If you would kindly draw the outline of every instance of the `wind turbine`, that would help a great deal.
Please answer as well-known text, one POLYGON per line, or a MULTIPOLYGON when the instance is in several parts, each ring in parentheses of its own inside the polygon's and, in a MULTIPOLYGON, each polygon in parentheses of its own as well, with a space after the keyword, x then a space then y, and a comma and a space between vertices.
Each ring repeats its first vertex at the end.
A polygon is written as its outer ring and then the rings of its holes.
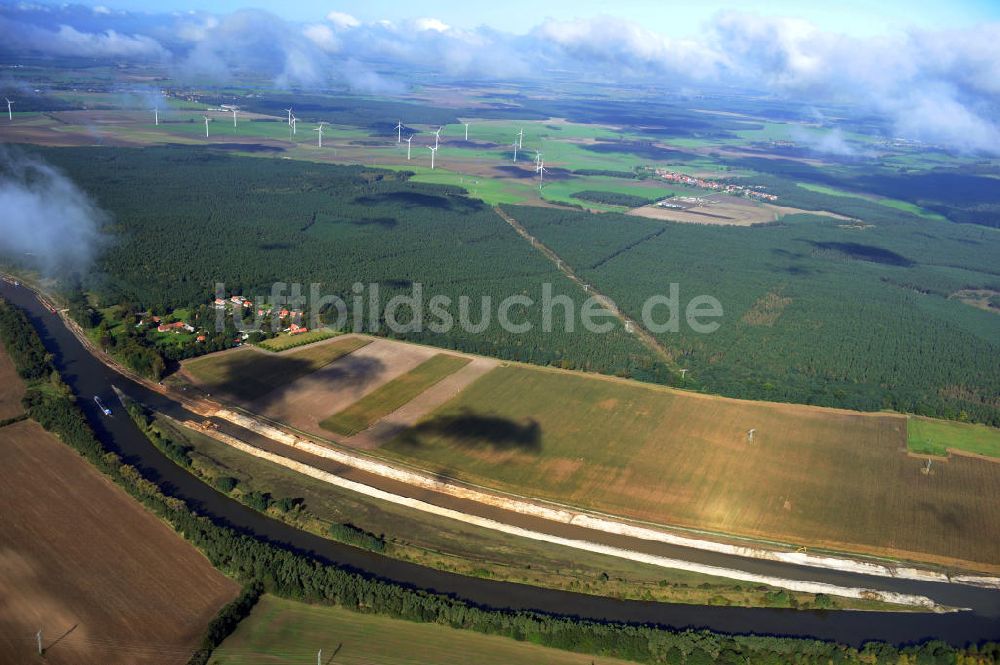
POLYGON ((752 444, 754 439, 754 436, 757 430, 754 428, 752 428, 747 431, 748 443, 752 444))
POLYGON ((231 109, 233 116, 233 123, 234 129, 237 125, 237 116, 238 108, 236 107, 232 107, 231 109))
POLYGON ((516 163, 518 146, 518 142, 516 141, 515 140, 512 144, 513 150, 513 163, 516 163))
POLYGON ((5 98, 8 108, 8 112, 9 120, 12 120, 12 106, 14 102, 8 98, 5 98))
POLYGON ((469 138, 468 139, 468 134, 470 123, 463 123, 465 128, 465 141, 468 142, 469 138))
POLYGON ((523 128, 521 128, 518 133, 518 148, 522 148, 523 146, 523 128))
POLYGON ((439 146, 439 141, 440 133, 444 127, 440 127, 434 132, 435 136, 435 151, 439 146))
POLYGON ((154 122, 155 126, 158 126, 158 108, 154 106, 152 110, 154 111, 154 122))
POLYGON ((542 153, 536 151, 535 158, 535 166, 536 170, 538 169, 538 165, 541 163, 542 153))
POLYGON ((431 170, 435 169, 434 168, 434 161, 436 152, 439 148, 437 146, 433 147, 428 146, 428 148, 431 152, 431 170))
POLYGON ((397 124, 395 127, 397 130, 397 144, 401 143, 401 130, 403 126, 400 120, 397 124))
POLYGON ((410 135, 407 140, 407 159, 409 162, 411 155, 411 144, 413 136, 414 135, 410 135))
POLYGON ((322 149, 322 144, 323 130, 324 126, 329 123, 324 122, 320 122, 318 127, 314 128, 314 131, 318 131, 318 147, 322 149))
POLYGON ((285 109, 288 115, 287 118, 287 123, 290 127, 292 124, 292 110, 294 110, 290 107, 291 108, 285 109))
POLYGON ((535 168, 539 175, 539 189, 543 188, 542 187, 544 174, 547 170, 544 166, 544 162, 540 160, 538 166, 535 168))
POLYGON ((205 125, 205 135, 207 139, 209 135, 208 125, 211 120, 212 119, 207 116, 203 116, 205 125))
POLYGON ((294 115, 291 118, 291 123, 292 133, 293 135, 297 134, 297 119, 294 115))

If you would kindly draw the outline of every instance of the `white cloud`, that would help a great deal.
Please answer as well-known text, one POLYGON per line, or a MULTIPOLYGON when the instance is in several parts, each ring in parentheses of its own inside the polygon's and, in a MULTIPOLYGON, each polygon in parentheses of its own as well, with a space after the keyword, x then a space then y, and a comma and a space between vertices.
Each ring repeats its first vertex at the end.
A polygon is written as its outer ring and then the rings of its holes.
POLYGON ((326 19, 331 23, 338 28, 343 29, 355 28, 361 25, 360 21, 353 16, 349 14, 337 11, 332 11, 327 14, 326 19))
POLYGON ((450 26, 439 19, 435 18, 419 18, 414 21, 415 28, 420 31, 432 31, 442 33, 449 30, 450 26))

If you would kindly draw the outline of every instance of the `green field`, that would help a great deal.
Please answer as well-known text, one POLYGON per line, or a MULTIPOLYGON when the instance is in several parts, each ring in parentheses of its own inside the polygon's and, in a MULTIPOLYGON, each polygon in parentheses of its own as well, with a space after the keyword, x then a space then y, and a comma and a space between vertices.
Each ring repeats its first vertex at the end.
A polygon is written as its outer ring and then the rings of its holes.
POLYGON ((1000 458, 1000 429, 989 427, 984 425, 938 420, 914 416, 908 419, 907 434, 907 445, 911 452, 945 456, 952 449, 989 457, 1000 458))
POLYGON ((541 369, 511 366, 494 369, 412 428, 381 448, 379 454, 472 482, 508 491, 658 523, 817 547, 1000 570, 1000 502, 982 500, 1000 494, 1000 466, 979 460, 956 458, 930 479, 921 475, 921 461, 903 454, 906 443, 905 417, 892 414, 864 414, 797 405, 732 400, 674 391, 636 383, 541 369), (964 518, 963 525, 943 521, 923 507, 929 502, 964 518), (748 429, 755 429, 753 444, 748 441, 748 429))
POLYGON ((324 665, 372 663, 402 665, 509 665, 513 663, 529 663, 533 665, 613 665, 627 661, 566 652, 497 636, 493 636, 432 624, 422 624, 354 612, 337 607, 311 605, 265 595, 250 614, 214 653, 209 662, 214 665, 240 665, 254 663, 316 663, 317 651, 322 649, 324 665))
POLYGON ((357 337, 346 337, 323 344, 311 346, 289 353, 274 355, 247 348, 201 357, 184 363, 183 367, 206 391, 241 401, 250 401, 260 398, 278 387, 310 374, 343 356, 367 344, 370 340, 357 337))
POLYGON ((295 335, 282 335, 259 342, 258 346, 267 350, 278 352, 306 345, 333 337, 337 334, 329 330, 315 330, 295 335))
POLYGON ((432 386, 460 369, 470 362, 469 358, 441 354, 437 354, 410 371, 384 384, 345 409, 321 421, 320 425, 326 430, 346 436, 352 436, 368 428, 371 424, 401 407, 432 386))
POLYGON ((944 216, 927 210, 913 203, 896 199, 871 196, 847 191, 826 186, 799 182, 797 186, 810 191, 833 196, 856 198, 873 201, 881 205, 938 221, 948 221, 944 216))

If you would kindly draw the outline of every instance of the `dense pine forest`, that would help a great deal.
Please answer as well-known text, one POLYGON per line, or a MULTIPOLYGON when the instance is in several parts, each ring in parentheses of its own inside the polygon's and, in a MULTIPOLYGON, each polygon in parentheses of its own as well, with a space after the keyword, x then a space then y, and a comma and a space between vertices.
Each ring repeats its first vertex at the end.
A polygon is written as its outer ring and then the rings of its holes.
MULTIPOLYGON (((552 283, 552 294, 571 297, 578 312, 585 295, 514 232, 493 210, 455 188, 413 183, 403 174, 351 166, 317 165, 299 161, 237 157, 206 149, 177 147, 136 149, 75 148, 44 151, 44 158, 63 169, 114 218, 93 273, 81 277, 83 289, 95 293, 101 308, 127 302, 133 311, 183 308, 203 315, 217 282, 224 282, 227 294, 268 295, 274 282, 320 284, 320 291, 352 303, 354 283, 377 283, 383 307, 394 295, 411 295, 414 284, 422 284, 425 306, 437 294, 451 298, 450 312, 458 321, 460 295, 470 298, 469 321, 480 322, 482 298, 491 298, 492 322, 481 332, 465 332, 457 325, 450 331, 400 333, 404 339, 516 360, 651 378, 667 376, 648 350, 616 324, 614 332, 597 335, 583 330, 542 332, 541 308, 512 308, 511 320, 532 322, 531 333, 506 333, 496 321, 498 303, 512 294, 524 294, 539 302, 542 283, 552 283)), ((375 331, 366 321, 365 331, 389 334, 383 320, 375 331)), ((354 326, 353 309, 349 306, 347 328, 354 326)), ((404 307, 399 318, 405 322, 409 311, 404 307)))
POLYGON ((717 333, 698 334, 683 326, 679 333, 663 333, 659 338, 672 352, 678 365, 689 369, 689 385, 725 395, 870 410, 889 408, 935 416, 1000 424, 1000 365, 982 360, 1000 358, 1000 316, 948 298, 965 287, 1000 290, 996 259, 1000 252, 1000 232, 980 227, 930 220, 861 199, 817 194, 774 179, 772 186, 783 184, 788 204, 834 211, 861 221, 798 215, 764 227, 734 228, 661 222, 614 214, 599 215, 543 208, 507 207, 508 212, 632 316, 638 317, 647 296, 666 292, 671 282, 679 283, 682 304, 703 293, 720 299, 725 313, 717 333))
MULTIPOLYGON (((868 410, 889 409, 1000 425, 1000 366, 981 360, 1000 356, 1000 317, 949 297, 963 289, 1000 290, 1000 234, 993 229, 927 218, 865 199, 810 191, 781 176, 756 175, 784 204, 834 212, 852 219, 794 215, 764 227, 742 228, 676 224, 619 215, 519 206, 506 209, 578 272, 637 319, 646 298, 679 283, 682 304, 701 293, 718 297, 725 311, 720 330, 707 336, 689 330, 659 335, 678 367, 688 368, 687 386, 725 395, 868 410)), ((421 283, 425 295, 469 296, 472 322, 478 321, 480 298, 492 298, 493 322, 482 332, 401 332, 401 338, 503 358, 585 369, 662 382, 676 381, 645 347, 618 326, 609 334, 541 330, 540 308, 513 311, 512 319, 534 324, 529 334, 505 333, 496 322, 496 304, 514 293, 539 299, 542 282, 580 305, 586 296, 487 207, 455 188, 414 183, 403 174, 354 166, 334 166, 275 159, 236 157, 206 148, 167 147, 138 149, 73 148, 42 151, 111 213, 113 221, 94 270, 81 281, 102 307, 126 302, 134 310, 186 308, 206 320, 215 282, 225 282, 227 293, 267 294, 273 282, 321 283, 321 292, 351 301, 353 283, 378 283, 382 304, 421 283)), ((378 334, 390 334, 380 320, 378 334)))

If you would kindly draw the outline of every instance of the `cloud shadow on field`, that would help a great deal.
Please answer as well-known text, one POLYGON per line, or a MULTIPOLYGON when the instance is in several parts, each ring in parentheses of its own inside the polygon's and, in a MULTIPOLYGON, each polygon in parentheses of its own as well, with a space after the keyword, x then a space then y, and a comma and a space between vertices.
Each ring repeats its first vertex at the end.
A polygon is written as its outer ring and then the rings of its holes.
POLYGON ((417 425, 401 435, 399 441, 405 445, 420 447, 425 437, 433 438, 444 437, 459 446, 470 448, 491 448, 497 450, 507 450, 518 449, 537 453, 541 448, 541 426, 533 419, 519 421, 497 416, 479 414, 465 410, 457 414, 438 416, 417 425))

